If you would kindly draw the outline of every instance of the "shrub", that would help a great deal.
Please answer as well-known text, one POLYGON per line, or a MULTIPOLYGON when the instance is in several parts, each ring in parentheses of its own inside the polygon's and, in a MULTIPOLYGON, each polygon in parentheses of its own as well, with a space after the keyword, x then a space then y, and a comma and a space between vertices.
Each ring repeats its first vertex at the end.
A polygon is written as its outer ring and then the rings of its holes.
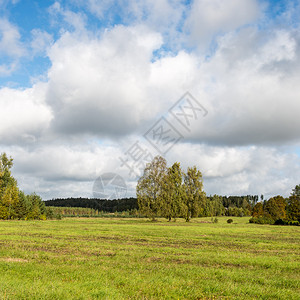
POLYGON ((49 219, 60 219, 58 220, 62 219, 62 216, 60 212, 54 211, 56 210, 52 207, 46 207, 46 218, 49 219))
POLYGON ((296 226, 300 226, 300 222, 298 221, 289 221, 289 224, 287 225, 296 226))
POLYGON ((275 223, 275 221, 273 219, 266 216, 263 216, 259 217, 251 217, 253 218, 249 219, 249 223, 264 224, 269 224, 271 225, 275 223))
POLYGON ((274 224, 277 225, 286 225, 287 222, 282 219, 277 219, 279 220, 276 220, 274 224))
POLYGON ((231 224, 229 223, 233 223, 233 219, 229 219, 228 218, 227 223, 231 224))
POLYGON ((295 226, 299 226, 299 221, 287 220, 279 219, 277 220, 276 220, 274 224, 277 225, 286 225, 295 226))

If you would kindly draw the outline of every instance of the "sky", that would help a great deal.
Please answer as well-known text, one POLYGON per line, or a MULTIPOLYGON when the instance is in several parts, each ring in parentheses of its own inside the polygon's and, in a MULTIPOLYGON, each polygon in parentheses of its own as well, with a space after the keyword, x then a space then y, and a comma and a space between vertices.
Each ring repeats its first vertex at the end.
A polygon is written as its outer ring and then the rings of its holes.
POLYGON ((28 193, 36 192, 45 200, 60 197, 93 197, 97 191, 110 197, 112 189, 116 197, 135 196, 135 187, 146 163, 157 155, 163 155, 170 166, 179 161, 183 170, 195 165, 203 174, 204 189, 207 194, 234 195, 262 194, 267 198, 277 195, 288 196, 295 185, 300 183, 300 0, 196 0, 192 1, 164 0, 111 1, 105 0, 42 1, 26 0, 0 0, 0 152, 5 152, 14 158, 13 174, 22 190, 28 193))

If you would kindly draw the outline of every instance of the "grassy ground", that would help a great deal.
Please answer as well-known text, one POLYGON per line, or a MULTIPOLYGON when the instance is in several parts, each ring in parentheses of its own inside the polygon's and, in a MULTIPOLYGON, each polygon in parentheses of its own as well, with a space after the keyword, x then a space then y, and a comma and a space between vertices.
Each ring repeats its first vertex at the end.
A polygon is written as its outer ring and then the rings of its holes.
POLYGON ((197 219, 188 224, 180 220, 168 223, 164 220, 152 223, 145 219, 106 219, 72 218, 54 221, 0 221, 0 299, 290 299, 300 299, 299 275, 300 259, 300 227, 259 225, 247 223, 249 218, 233 218, 234 224, 226 224, 227 217, 223 217, 217 224, 203 222, 211 219, 197 219))

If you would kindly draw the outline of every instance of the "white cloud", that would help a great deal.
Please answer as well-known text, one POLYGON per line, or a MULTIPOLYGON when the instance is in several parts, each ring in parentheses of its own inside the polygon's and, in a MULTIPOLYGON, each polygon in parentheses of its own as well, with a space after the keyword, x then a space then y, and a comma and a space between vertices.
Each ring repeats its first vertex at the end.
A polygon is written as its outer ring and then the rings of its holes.
POLYGON ((94 38, 90 39, 86 36, 80 43, 74 35, 67 33, 52 47, 49 53, 52 64, 49 74, 49 88, 47 98, 48 103, 53 107, 55 114, 53 125, 56 130, 67 133, 90 133, 102 135, 107 134, 124 134, 132 132, 141 120, 154 113, 146 110, 151 106, 151 98, 147 93, 148 89, 147 82, 150 75, 150 62, 153 50, 160 47, 161 41, 160 35, 151 31, 144 27, 128 27, 118 26, 113 29, 104 33, 101 39, 94 38))
POLYGON ((26 50, 25 46, 21 43, 20 39, 21 37, 18 28, 12 24, 5 18, 0 18, 0 58, 5 62, 1 64, 1 60, 0 61, 0 76, 6 76, 11 74, 16 68, 18 64, 18 61, 21 57, 26 55, 26 50))
POLYGON ((185 171, 188 166, 196 165, 203 174, 205 191, 209 194, 236 195, 263 194, 268 197, 279 194, 288 196, 292 188, 297 184, 300 174, 300 160, 298 156, 292 153, 289 154, 273 147, 222 147, 191 144, 186 144, 176 145, 167 156, 169 165, 176 161, 182 162, 182 166, 185 171))
POLYGON ((190 137, 198 141, 204 141, 217 144, 233 145, 270 144, 278 144, 300 140, 300 134, 298 130, 300 123, 298 116, 300 109, 300 89, 298 84, 300 65, 300 38, 295 34, 280 30, 271 31, 268 37, 265 37, 265 33, 254 30, 245 29, 236 34, 229 34, 219 40, 219 47, 214 56, 202 64, 198 70, 199 74, 207 74, 201 77, 207 90, 210 101, 208 116, 200 122, 201 126, 195 126, 190 137))
POLYGON ((113 3, 109 0, 89 0, 86 2, 85 0, 85 4, 87 4, 91 12, 101 19, 104 18, 105 14, 110 9, 112 9, 113 5, 113 3))
POLYGON ((142 1, 131 1, 127 9, 128 18, 133 15, 137 18, 137 22, 143 22, 153 29, 165 33, 168 31, 174 34, 175 27, 182 21, 184 10, 185 12, 186 8, 180 0, 146 0, 142 1))
POLYGON ((1 38, 0 43, 0 54, 15 58, 18 58, 24 55, 25 55, 26 52, 20 40, 20 34, 16 26, 12 25, 7 19, 0 19, 0 34, 1 38))
POLYGON ((173 28, 173 26, 179 23, 182 18, 182 14, 185 8, 181 0, 142 0, 123 2, 125 1, 113 1, 115 2, 99 0, 90 0, 86 1, 81 1, 83 5, 87 5, 89 11, 99 18, 113 21, 116 16, 125 24, 129 23, 134 24, 143 23, 148 25, 153 29, 162 30, 166 30, 166 27, 173 28))
MULTIPOLYGON (((8 153, 14 157, 14 167, 13 172, 17 179, 20 187, 28 193, 36 192, 42 195, 44 199, 48 199, 54 196, 83 196, 92 197, 92 190, 93 182, 101 175, 108 172, 116 172, 127 179, 127 170, 122 168, 118 157, 122 155, 120 148, 115 145, 103 145, 93 142, 65 143, 61 140, 57 140, 49 143, 35 143, 27 147, 20 146, 18 147, 4 148, 4 150, 9 149, 8 153)), ((130 178, 127 183, 130 187, 130 178)))
POLYGON ((23 90, 18 90, 6 88, 2 88, 0 91, 0 135, 1 143, 12 143, 10 144, 26 143, 36 139, 36 138, 41 136, 44 130, 46 130, 52 117, 51 110, 45 105, 45 87, 43 84, 39 84, 31 88, 23 90))
POLYGON ((208 44, 215 35, 222 34, 236 29, 244 25, 254 22, 260 16, 260 8, 257 0, 229 0, 225 1, 219 0, 195 0, 192 5, 190 14, 186 21, 185 26, 191 37, 191 42, 205 49, 208 45, 208 44))
POLYGON ((80 0, 76 3, 81 3, 82 6, 87 8, 91 13, 101 20, 107 22, 109 28, 113 24, 123 24, 127 26, 135 26, 143 24, 152 30, 159 32, 164 37, 164 41, 168 46, 169 49, 180 50, 180 47, 184 40, 178 31, 179 28, 182 28, 187 7, 181 0, 145 0, 127 1, 125 2, 121 0, 114 1, 92 0, 84 1, 80 0))
POLYGON ((63 8, 60 3, 60 2, 55 1, 54 4, 49 7, 49 12, 52 17, 52 22, 55 23, 59 24, 60 27, 61 25, 61 30, 63 33, 67 31, 67 29, 71 29, 76 31, 79 32, 84 31, 86 26, 86 18, 85 14, 80 12, 76 13, 70 10, 66 9, 63 8), (62 20, 60 19, 62 16, 62 20))
POLYGON ((31 47, 33 51, 34 54, 44 54, 44 56, 46 52, 49 48, 53 42, 53 38, 52 35, 45 31, 43 31, 39 29, 33 29, 31 32, 32 36, 31 47))
POLYGON ((283 30, 278 30, 274 32, 274 37, 266 43, 266 45, 262 47, 260 57, 264 64, 285 60, 289 61, 295 59, 295 54, 297 43, 295 39, 289 31, 283 30))
POLYGON ((109 146, 102 147, 98 144, 65 144, 52 142, 51 144, 36 145, 34 153, 23 148, 17 148, 15 151, 17 155, 15 171, 21 171, 30 176, 34 175, 39 176, 47 180, 52 180, 87 181, 94 180, 100 172, 108 172, 113 170, 119 164, 117 160, 113 160, 115 156, 120 155, 120 151, 117 147, 109 146))

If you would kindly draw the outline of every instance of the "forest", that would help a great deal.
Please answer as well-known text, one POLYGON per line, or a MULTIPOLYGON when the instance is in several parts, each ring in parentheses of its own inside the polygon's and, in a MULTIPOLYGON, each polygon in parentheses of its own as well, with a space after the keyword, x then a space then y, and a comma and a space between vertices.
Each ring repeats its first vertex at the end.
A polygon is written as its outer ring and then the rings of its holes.
POLYGON ((89 208, 100 211, 109 213, 126 211, 137 210, 138 206, 137 199, 132 197, 133 198, 128 198, 109 200, 105 199, 87 198, 77 197, 79 198, 59 198, 45 201, 45 205, 48 207, 76 207, 89 208))

